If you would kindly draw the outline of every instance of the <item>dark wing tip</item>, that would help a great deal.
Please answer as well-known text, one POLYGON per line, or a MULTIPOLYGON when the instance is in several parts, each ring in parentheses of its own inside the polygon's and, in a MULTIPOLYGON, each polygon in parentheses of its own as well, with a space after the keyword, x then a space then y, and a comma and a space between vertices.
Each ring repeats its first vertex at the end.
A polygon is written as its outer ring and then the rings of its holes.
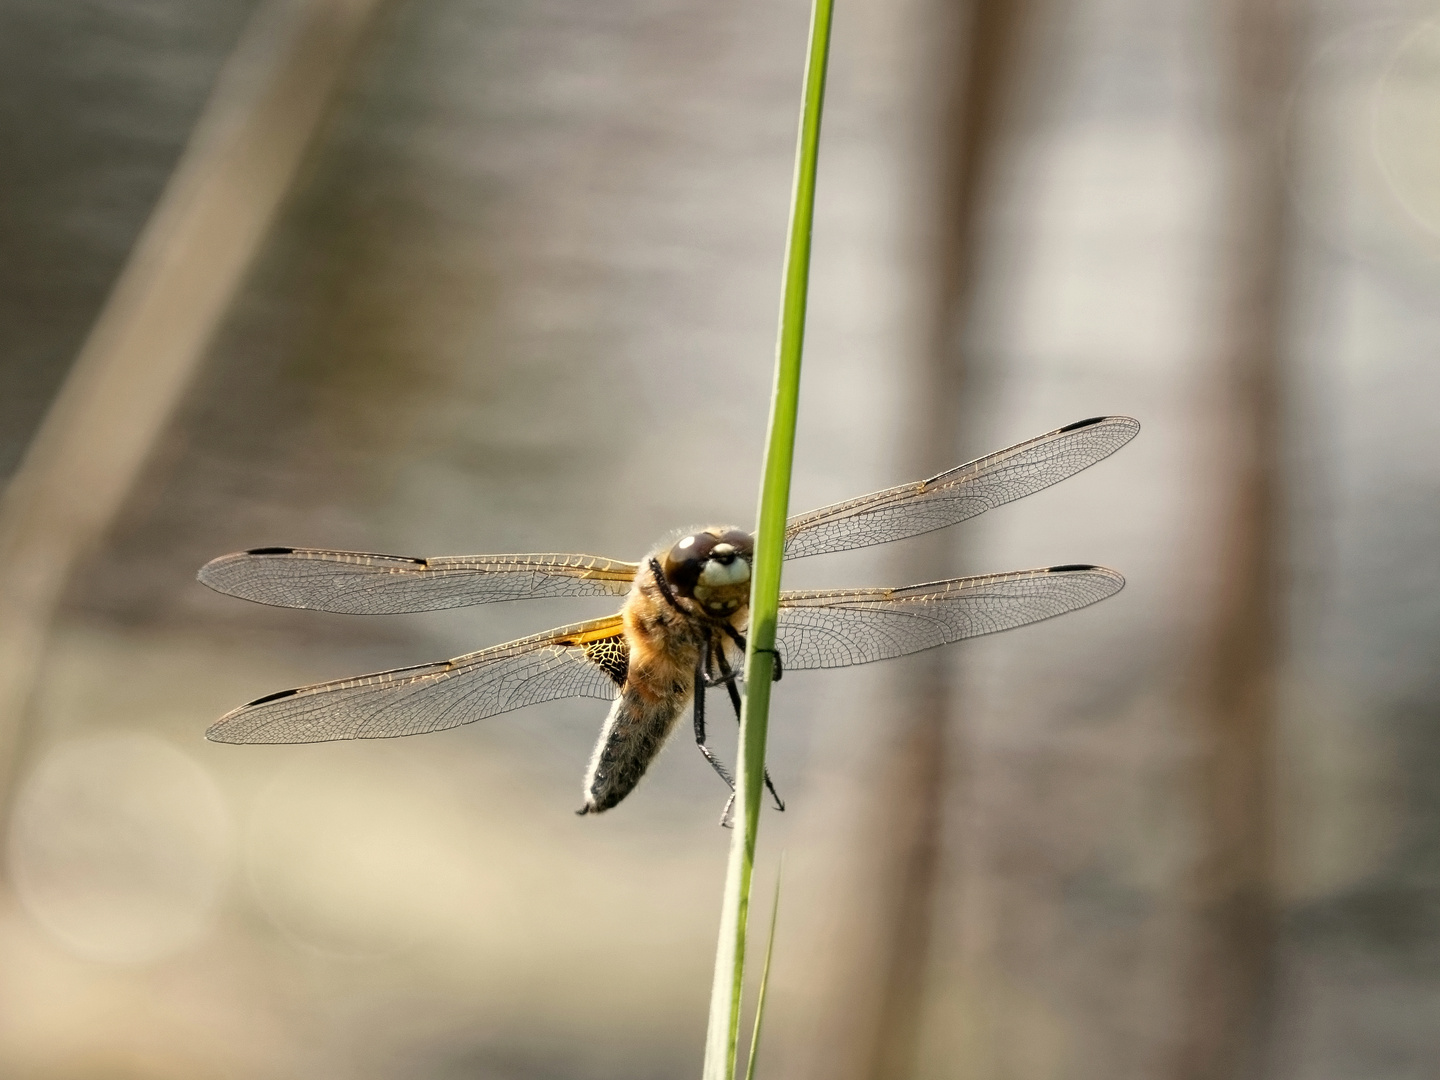
POLYGON ((287 689, 287 690, 276 692, 251 701, 242 706, 241 709, 245 709, 296 695, 299 691, 296 689, 287 689))
POLYGON ((1112 583, 1114 587, 1109 596, 1123 589, 1126 583, 1124 576, 1117 571, 1110 568, 1094 564, 1064 564, 1046 568, 1046 573, 1053 574, 1084 573, 1106 579, 1112 583))
MULTIPOLYGON (((423 557, 404 556, 318 549, 273 546, 246 550, 217 557, 200 568, 196 579, 219 592, 263 603, 277 603, 271 599, 252 595, 247 591, 236 592, 227 579, 238 567, 242 574, 246 572, 247 561, 253 558, 297 556, 301 559, 328 562, 343 562, 361 559, 394 564, 403 564, 428 569, 431 561, 423 557)), ((309 605, 282 602, 278 606, 307 607, 309 605)))
POLYGON ((1093 417, 1074 422, 1057 429, 1057 434, 1069 432, 1106 422, 1123 422, 1137 432, 1140 428, 1140 423, 1131 416, 1118 415, 1105 415, 1093 417))
POLYGON ((241 553, 246 556, 276 556, 297 555, 308 558, 326 560, 362 558, 374 560, 382 560, 389 563, 406 563, 424 567, 429 567, 429 558, 379 553, 330 549, 281 547, 263 547, 241 553))
POLYGON ((299 693, 299 689, 287 689, 252 700, 224 715, 208 728, 204 735, 207 741, 219 743, 250 743, 258 740, 242 737, 234 737, 235 723, 246 711, 254 707, 293 696, 299 693))
POLYGON ((242 560, 250 556, 265 555, 292 555, 296 549, 285 547, 268 547, 227 554, 214 558, 201 567, 197 574, 197 580, 218 591, 229 594, 229 590, 222 584, 218 583, 221 573, 238 560, 242 560))

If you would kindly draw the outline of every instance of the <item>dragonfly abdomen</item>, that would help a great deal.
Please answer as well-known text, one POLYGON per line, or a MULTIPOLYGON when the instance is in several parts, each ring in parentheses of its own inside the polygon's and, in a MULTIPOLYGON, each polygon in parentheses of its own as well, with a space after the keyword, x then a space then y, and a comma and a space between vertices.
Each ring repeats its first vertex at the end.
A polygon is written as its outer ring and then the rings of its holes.
POLYGON ((596 746, 585 781, 585 803, 580 813, 602 812, 615 806, 635 788, 673 730, 691 695, 692 681, 674 683, 658 695, 641 686, 632 677, 612 705, 596 746))

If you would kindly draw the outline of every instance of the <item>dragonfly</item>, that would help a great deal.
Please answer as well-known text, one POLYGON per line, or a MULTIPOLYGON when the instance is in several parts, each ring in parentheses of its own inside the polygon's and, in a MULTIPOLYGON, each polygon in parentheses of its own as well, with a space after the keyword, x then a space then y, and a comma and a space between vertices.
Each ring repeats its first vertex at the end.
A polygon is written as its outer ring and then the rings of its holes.
MULTIPOLYGON (((221 593, 268 605, 353 614, 394 614, 536 598, 587 596, 624 597, 619 613, 565 626, 447 660, 310 685, 264 696, 230 711, 211 726, 206 738, 222 743, 267 744, 398 737, 440 731, 547 701, 575 697, 613 699, 584 778, 582 815, 611 810, 636 787, 690 704, 697 748, 734 793, 734 777, 707 743, 705 690, 724 685, 738 720, 754 544, 751 534, 733 526, 711 526, 656 547, 637 563, 570 553, 413 557, 310 548, 267 547, 218 557, 199 570, 199 581, 221 593)), ((1124 586, 1122 574, 1099 565, 1069 564, 892 587, 782 592, 776 631, 776 671, 839 668, 888 659, 1049 619, 1111 597, 1124 586)), ((1116 452, 1139 432, 1139 423, 1126 415, 1084 419, 931 477, 811 511, 788 520, 783 555, 790 560, 893 542, 951 526, 1065 480, 1116 452)), ((766 772, 765 779, 778 809, 785 808, 766 772)))

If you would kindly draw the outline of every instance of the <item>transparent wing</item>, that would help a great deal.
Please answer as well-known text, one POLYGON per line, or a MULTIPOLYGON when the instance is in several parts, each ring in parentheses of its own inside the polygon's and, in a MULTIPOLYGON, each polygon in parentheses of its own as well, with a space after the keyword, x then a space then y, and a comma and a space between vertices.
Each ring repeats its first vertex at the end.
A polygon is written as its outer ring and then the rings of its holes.
POLYGON ((628 655, 619 615, 577 624, 441 662, 317 684, 260 698, 226 714, 207 731, 208 740, 227 743, 294 743, 405 736, 450 728, 537 703, 567 697, 612 698, 625 677, 628 655))
POLYGON ((385 614, 434 610, 501 601, 562 596, 624 595, 639 568, 634 564, 584 555, 542 554, 423 558, 303 548, 267 548, 221 556, 199 570, 199 581, 222 593, 265 604, 352 614, 385 614))
POLYGON ((843 667, 901 656, 949 643, 1030 624, 1093 604, 1118 592, 1125 582, 1121 574, 1101 566, 1072 565, 954 579, 899 588, 782 593, 777 629, 778 646, 785 669, 810 669, 843 667))
POLYGON ((1057 483, 1114 453, 1138 433, 1140 424, 1130 417, 1111 415, 1077 422, 922 481, 894 487, 793 517, 787 524, 785 558, 796 558, 881 544, 944 528, 1057 483))

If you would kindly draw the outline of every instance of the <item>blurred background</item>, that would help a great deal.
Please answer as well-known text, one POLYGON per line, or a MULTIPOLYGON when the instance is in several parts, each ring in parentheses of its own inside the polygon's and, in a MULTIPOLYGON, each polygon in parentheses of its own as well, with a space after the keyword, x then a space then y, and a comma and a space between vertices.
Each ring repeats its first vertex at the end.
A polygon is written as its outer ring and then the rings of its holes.
MULTIPOLYGON (((287 686, 453 655, 614 608, 582 599, 373 619, 261 608, 207 592, 193 574, 210 557, 251 546, 308 545, 418 554, 577 551, 633 560, 672 528, 752 519, 766 413, 806 23, 804 0, 511 0, 5 0, 0 5, 0 598, 0 1075, 41 1080, 191 1080, 228 1077, 641 1080, 698 1075, 726 849, 722 785, 680 738, 630 800, 599 819, 573 816, 603 702, 563 701, 411 741, 283 747, 210 746, 203 729, 235 704, 287 686)), ((1421 0, 840 0, 824 134, 794 511, 921 476, 1095 413, 1131 413, 1145 429, 1120 455, 1054 489, 942 535, 793 565, 787 586, 888 584, 1083 560, 1120 568, 1130 583, 1118 598, 1065 619, 868 669, 790 674, 777 689, 769 765, 790 809, 764 818, 757 907, 763 923, 782 850, 785 880, 760 1076, 824 1078, 1422 1080, 1440 1071, 1440 312, 1440 8, 1421 0)))

